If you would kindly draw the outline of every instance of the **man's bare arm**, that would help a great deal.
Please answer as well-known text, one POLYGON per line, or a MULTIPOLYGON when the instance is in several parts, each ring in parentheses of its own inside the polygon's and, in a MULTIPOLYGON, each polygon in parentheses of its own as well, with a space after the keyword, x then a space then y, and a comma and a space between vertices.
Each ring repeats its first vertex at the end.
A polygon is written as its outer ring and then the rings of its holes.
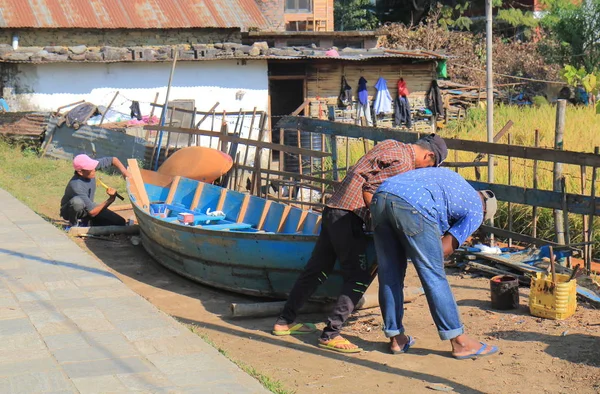
POLYGON ((444 258, 446 258, 450 256, 458 247, 458 241, 450 233, 446 233, 441 239, 442 243, 444 258))

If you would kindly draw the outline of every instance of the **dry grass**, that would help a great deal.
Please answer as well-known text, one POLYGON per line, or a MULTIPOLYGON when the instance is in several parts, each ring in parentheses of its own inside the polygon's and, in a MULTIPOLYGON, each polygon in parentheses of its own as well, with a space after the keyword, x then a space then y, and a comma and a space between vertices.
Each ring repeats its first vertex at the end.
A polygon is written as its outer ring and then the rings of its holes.
MULTIPOLYGON (((554 147, 556 112, 556 107, 551 105, 539 107, 501 106, 495 107, 494 120, 495 134, 511 119, 514 123, 510 130, 512 144, 526 146, 535 146, 535 129, 539 130, 540 146, 550 148, 554 147)), ((565 150, 594 153, 594 147, 600 146, 600 118, 591 108, 568 106, 567 111, 563 145, 565 150)), ((440 134, 446 138, 458 138, 468 140, 487 141, 486 109, 472 109, 468 114, 466 120, 449 124, 446 129, 440 130, 440 134)), ((533 161, 515 158, 511 159, 510 184, 529 188, 533 187, 533 161)), ((533 218, 531 207, 512 204, 512 230, 531 235, 533 218)), ((538 237, 550 240, 555 238, 552 209, 538 209, 538 237)), ((580 166, 564 165, 568 193, 582 194, 580 166)), ((553 162, 538 162, 538 189, 552 190, 553 178, 553 162)), ((509 184, 508 157, 496 156, 495 183, 509 184)), ((571 243, 583 242, 582 230, 583 224, 582 215, 569 215, 571 243)), ((361 140, 350 141, 350 163, 353 163, 365 153, 361 140)), ((473 161, 477 153, 449 151, 448 161, 473 161)), ((502 228, 509 228, 508 208, 506 204, 502 204, 498 213, 496 225, 502 228)), ((346 149, 343 145, 338 147, 338 168, 345 168, 346 156, 346 149)), ((458 169, 461 175, 470 180, 476 180, 474 168, 458 169)), ((586 181, 585 194, 590 194, 591 188, 592 168, 587 168, 585 173, 586 181)), ((600 231, 595 231, 595 256, 600 258, 600 231)), ((487 180, 487 167, 480 167, 482 181, 487 180)), ((499 143, 508 143, 508 138, 506 134, 499 143)), ((596 217, 595 228, 600 223, 596 217)), ((345 174, 341 171, 340 178, 345 174)))
MULTIPOLYGON (((36 151, 30 150, 22 151, 8 145, 0 140, 0 186, 43 217, 55 219, 59 217, 60 200, 63 195, 66 185, 73 174, 72 162, 47 158, 39 158, 36 151)), ((102 172, 101 177, 105 183, 114 187, 125 197, 125 201, 116 204, 129 202, 123 178, 117 175, 109 175, 102 172)), ((101 187, 98 187, 96 194, 96 201, 100 202, 106 200, 106 195, 101 187)))

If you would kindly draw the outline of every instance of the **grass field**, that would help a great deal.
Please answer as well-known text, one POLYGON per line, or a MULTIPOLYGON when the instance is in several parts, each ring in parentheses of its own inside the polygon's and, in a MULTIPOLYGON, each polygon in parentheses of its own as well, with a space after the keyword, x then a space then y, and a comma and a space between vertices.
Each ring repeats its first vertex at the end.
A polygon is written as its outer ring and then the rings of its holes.
MULTIPOLYGON (((550 148, 554 147, 556 114, 556 107, 551 105, 539 107, 497 106, 494 112, 494 129, 496 134, 510 119, 515 123, 510 130, 512 144, 526 146, 535 146, 535 129, 539 130, 540 146, 550 148)), ((600 146, 600 116, 588 107, 567 106, 563 146, 565 150, 594 153, 594 147, 600 146)), ((450 124, 448 128, 440 132, 444 137, 483 141, 487 140, 486 121, 486 111, 482 109, 475 109, 470 111, 464 122, 450 124)), ((533 161, 524 159, 511 158, 510 184, 529 188, 533 187, 533 161)), ((532 209, 528 206, 521 206, 512 204, 513 230, 531 235, 532 219, 532 209)), ((567 192, 571 193, 582 194, 582 176, 580 166, 564 165, 564 173, 566 178, 567 192)), ((552 209, 539 209, 538 236, 545 239, 553 239, 555 235, 552 209)), ((553 181, 553 162, 538 162, 538 189, 551 190, 553 181)), ((497 156, 494 177, 495 183, 509 184, 508 157, 497 156)), ((582 230, 583 222, 581 215, 569 215, 571 243, 583 242, 582 230)), ((477 154, 466 152, 456 152, 450 151, 448 161, 472 161, 477 154)), ((502 204, 498 217, 497 225, 503 228, 508 228, 508 219, 507 204, 502 204)), ((586 183, 584 194, 590 194, 591 190, 592 168, 587 168, 585 173, 586 183)), ((475 179, 474 169, 459 169, 459 173, 467 179, 475 179)), ((594 236, 596 245, 595 256, 600 256, 597 249, 600 244, 600 231, 596 231, 594 236)), ((487 168, 481 168, 482 180, 487 180, 487 168)), ((509 143, 506 134, 499 142, 509 143)), ((600 223, 596 217, 595 228, 600 223)))
MULTIPOLYGON (((63 195, 66 186, 73 174, 73 168, 70 161, 59 160, 38 157, 37 153, 31 150, 22 151, 12 147, 4 142, 0 142, 0 187, 6 190, 39 214, 48 218, 55 219, 59 218, 60 199, 63 195)), ((112 187, 116 188, 125 199, 122 203, 118 200, 114 204, 128 203, 124 179, 120 176, 98 172, 104 182, 112 187)), ((96 193, 96 202, 106 201, 107 196, 102 187, 98 186, 96 193)))

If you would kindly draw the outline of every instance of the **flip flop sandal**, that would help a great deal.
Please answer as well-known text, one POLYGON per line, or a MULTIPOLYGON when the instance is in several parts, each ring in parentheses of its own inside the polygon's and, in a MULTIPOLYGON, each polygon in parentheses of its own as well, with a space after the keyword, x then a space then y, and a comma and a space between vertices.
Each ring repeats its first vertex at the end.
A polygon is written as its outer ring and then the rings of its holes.
POLYGON ((343 338, 335 338, 330 340, 326 343, 320 342, 318 346, 322 348, 342 353, 358 353, 364 350, 360 348, 347 349, 338 347, 339 345, 343 345, 352 344, 347 339, 343 338))
POLYGON ((460 356, 452 356, 455 358, 459 360, 470 359, 475 359, 495 354, 499 351, 499 348, 495 346, 491 346, 491 350, 487 353, 483 353, 483 352, 489 345, 485 344, 484 342, 480 342, 482 346, 480 348, 477 352, 468 355, 460 356))
POLYGON ((395 350, 390 348, 390 350, 392 354, 402 354, 407 352, 410 348, 410 347, 414 345, 416 341, 414 339, 412 336, 408 336, 408 342, 399 350, 395 350))
POLYGON ((298 323, 290 328, 289 330, 272 330, 272 334, 277 336, 296 335, 303 335, 310 334, 316 332, 316 325, 309 323, 298 323), (300 330, 304 327, 309 330, 300 330))

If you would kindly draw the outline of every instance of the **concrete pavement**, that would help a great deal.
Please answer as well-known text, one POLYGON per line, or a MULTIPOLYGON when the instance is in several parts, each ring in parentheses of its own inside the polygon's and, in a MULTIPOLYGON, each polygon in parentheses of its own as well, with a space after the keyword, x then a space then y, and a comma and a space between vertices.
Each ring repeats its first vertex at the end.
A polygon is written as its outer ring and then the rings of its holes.
POLYGON ((0 188, 0 393, 114 393, 137 392, 160 393, 268 393, 260 384, 196 335, 129 289, 99 262, 80 248, 63 232, 44 220, 5 191, 0 188))

